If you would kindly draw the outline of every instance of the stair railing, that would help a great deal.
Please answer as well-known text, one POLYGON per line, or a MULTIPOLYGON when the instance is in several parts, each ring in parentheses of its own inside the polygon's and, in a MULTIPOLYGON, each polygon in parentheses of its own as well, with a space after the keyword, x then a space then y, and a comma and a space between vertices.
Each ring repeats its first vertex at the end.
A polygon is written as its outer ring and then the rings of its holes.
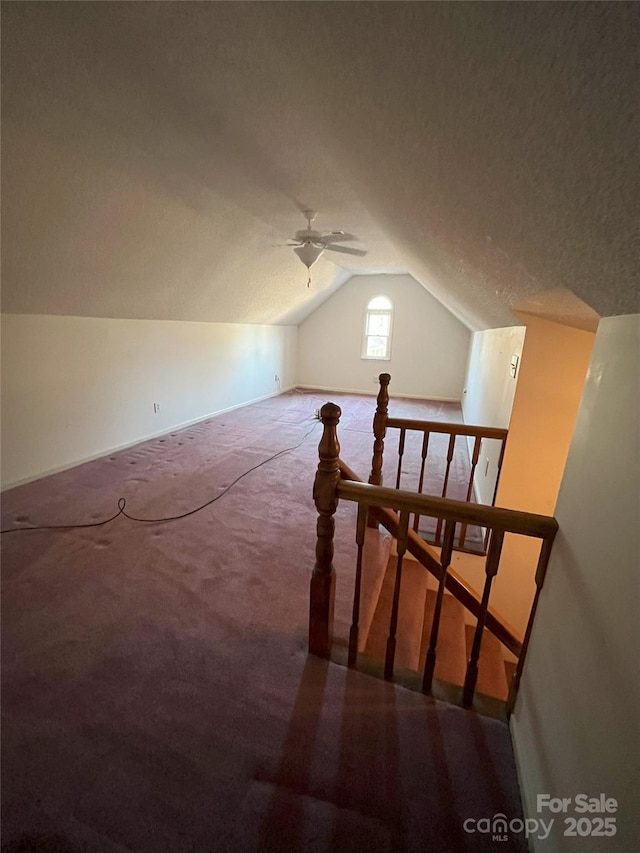
MULTIPOLYGON (((368 483, 382 486, 385 437, 388 429, 394 428, 399 430, 398 453, 395 487, 401 488, 402 467, 407 434, 413 432, 422 433, 420 469, 417 491, 421 495, 425 486, 425 470, 429 455, 430 437, 435 434, 449 435, 445 467, 440 497, 447 497, 451 468, 455 452, 457 439, 461 437, 467 441, 473 440, 470 473, 466 485, 465 501, 470 502, 473 497, 475 477, 483 440, 496 440, 500 442, 496 478, 491 505, 495 502, 508 433, 507 429, 502 428, 393 417, 388 415, 390 374, 383 373, 379 375, 379 390, 373 424, 374 442, 371 471, 368 483)), ((468 523, 460 526, 456 548, 464 551, 468 532, 468 523)), ((443 540, 443 519, 437 519, 432 544, 440 546, 443 540)), ((413 531, 419 532, 420 515, 415 513, 413 520, 413 531)), ((486 552, 489 534, 488 529, 484 535, 483 552, 486 552)))
POLYGON ((340 447, 336 430, 342 410, 333 403, 326 403, 320 413, 324 428, 319 447, 320 460, 315 478, 313 494, 318 513, 316 559, 311 581, 309 644, 310 653, 327 658, 331 654, 335 581, 333 558, 334 517, 340 499, 358 503, 356 542, 358 550, 353 614, 349 646, 349 664, 354 667, 358 656, 358 625, 364 534, 367 518, 381 525, 397 539, 397 557, 394 589, 384 667, 384 677, 393 680, 396 636, 404 554, 408 551, 439 581, 436 603, 423 679, 423 689, 427 692, 431 689, 437 653, 437 641, 442 600, 445 588, 476 617, 477 622, 467 667, 462 699, 465 706, 472 705, 478 673, 478 661, 485 628, 495 635, 518 659, 507 702, 507 713, 513 709, 532 625, 552 545, 558 526, 553 517, 425 495, 363 482, 339 457, 340 447), (536 591, 523 642, 489 606, 492 583, 499 568, 503 540, 506 532, 540 539, 541 546, 535 577, 536 591), (485 566, 485 585, 480 597, 449 567, 457 524, 475 524, 487 528, 490 534, 485 566), (443 548, 440 556, 409 527, 410 516, 417 514, 444 520, 443 548))

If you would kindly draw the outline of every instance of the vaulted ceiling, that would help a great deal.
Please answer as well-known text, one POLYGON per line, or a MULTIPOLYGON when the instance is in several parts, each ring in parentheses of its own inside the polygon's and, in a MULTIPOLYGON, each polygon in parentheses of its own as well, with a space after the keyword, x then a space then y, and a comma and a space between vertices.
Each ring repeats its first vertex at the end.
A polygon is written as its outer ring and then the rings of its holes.
POLYGON ((519 323, 514 311, 543 312, 555 304, 578 316, 584 303, 601 315, 637 312, 637 72, 634 66, 634 3, 220 2, 20 3, 2 5, 3 121, 3 310, 11 312, 250 323, 299 323, 353 273, 408 271, 472 330, 519 323), (365 258, 325 254, 314 267, 312 287, 306 288, 306 270, 284 242, 304 224, 301 209, 317 209, 320 230, 342 229, 358 236, 365 258))

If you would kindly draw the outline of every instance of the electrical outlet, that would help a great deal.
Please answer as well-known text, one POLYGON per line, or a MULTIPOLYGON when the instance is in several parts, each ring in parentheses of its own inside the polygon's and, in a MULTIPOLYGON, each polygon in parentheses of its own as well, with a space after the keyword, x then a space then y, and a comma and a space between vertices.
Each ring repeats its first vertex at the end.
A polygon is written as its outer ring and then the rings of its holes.
POLYGON ((280 378, 277 373, 276 375, 275 373, 274 377, 274 381, 277 383, 279 383, 280 382, 280 378))
POLYGON ((159 402, 155 402, 154 401, 153 406, 154 413, 159 413, 160 411, 160 404, 159 402))

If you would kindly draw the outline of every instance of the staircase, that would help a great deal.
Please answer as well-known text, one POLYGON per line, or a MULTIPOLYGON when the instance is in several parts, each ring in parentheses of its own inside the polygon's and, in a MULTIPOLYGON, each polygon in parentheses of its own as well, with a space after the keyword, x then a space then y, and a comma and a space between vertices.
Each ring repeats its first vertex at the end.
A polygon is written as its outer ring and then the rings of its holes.
POLYGON ((558 525, 555 518, 473 502, 473 481, 483 439, 501 439, 504 454, 505 430, 388 417, 388 374, 382 374, 373 425, 374 441, 371 473, 367 484, 341 459, 337 428, 342 411, 333 403, 325 403, 320 412, 323 428, 313 494, 318 513, 316 555, 310 588, 309 652, 492 716, 507 717, 514 706, 539 597, 558 525), (540 546, 534 571, 535 595, 523 638, 490 605, 492 585, 500 567, 505 536, 522 536, 537 540, 540 546), (335 515, 340 500, 357 503, 356 541, 357 555, 351 627, 348 638, 333 636, 333 616, 336 581, 333 563, 335 515), (468 541, 479 532, 484 573, 483 590, 477 591, 450 567, 453 549, 468 550, 468 541), (449 435, 441 497, 423 492, 431 434, 449 435), (470 475, 463 488, 463 500, 450 498, 447 493, 457 437, 474 438, 470 475), (400 488, 406 437, 411 432, 423 433, 416 491, 400 488), (387 425, 401 430, 395 489, 382 486, 384 442, 387 425), (424 528, 434 528, 434 537, 429 545, 421 534, 424 528))
MULTIPOLYGON (((357 668, 381 676, 384 664, 394 590, 397 556, 396 540, 384 531, 367 528, 363 551, 360 621, 357 668)), ((407 554, 403 561, 395 655, 395 680, 412 689, 420 691, 437 595, 437 582, 418 560, 407 554)), ((444 592, 440 621, 434 695, 459 703, 472 644, 475 624, 465 624, 465 608, 452 594, 444 592)), ((502 717, 515 664, 505 660, 501 644, 489 631, 484 630, 480 654, 475 702, 487 715, 502 717)), ((348 637, 334 637, 333 659, 344 664, 348 637)))

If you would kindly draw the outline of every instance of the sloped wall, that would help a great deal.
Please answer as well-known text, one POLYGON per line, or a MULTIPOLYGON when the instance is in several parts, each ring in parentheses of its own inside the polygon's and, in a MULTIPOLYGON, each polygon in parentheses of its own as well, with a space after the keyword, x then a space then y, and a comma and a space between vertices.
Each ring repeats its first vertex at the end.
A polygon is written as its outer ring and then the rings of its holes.
POLYGON ((278 393, 294 384, 297 330, 293 327, 6 314, 2 318, 2 488, 50 473, 222 411, 278 393), (154 403, 160 403, 160 412, 154 413, 154 403))
POLYGON ((470 331, 409 275, 376 275, 353 277, 299 326, 299 340, 298 383, 306 387, 376 393, 379 372, 391 373, 393 394, 435 399, 460 401, 462 394, 470 336, 470 331), (366 306, 375 295, 384 295, 390 298, 394 307, 391 359, 386 361, 361 358, 366 306))

